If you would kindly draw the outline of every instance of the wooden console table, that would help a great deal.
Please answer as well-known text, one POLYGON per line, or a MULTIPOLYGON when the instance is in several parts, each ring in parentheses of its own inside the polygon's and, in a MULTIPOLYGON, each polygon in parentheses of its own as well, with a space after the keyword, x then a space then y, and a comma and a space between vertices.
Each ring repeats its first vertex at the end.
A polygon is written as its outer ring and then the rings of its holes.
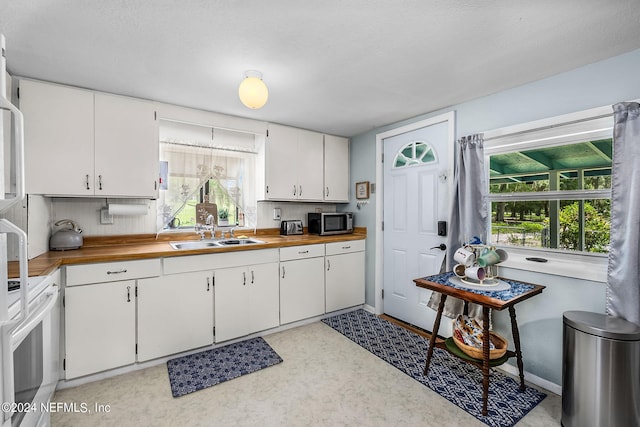
POLYGON ((449 282, 449 278, 456 276, 452 272, 415 279, 416 286, 440 293, 441 297, 429 344, 424 372, 426 376, 432 356, 434 347, 442 348, 452 353, 443 342, 435 343, 446 299, 449 295, 465 301, 465 314, 467 314, 468 303, 474 303, 482 306, 483 316, 483 360, 468 358, 463 359, 483 369, 483 407, 482 414, 487 416, 487 404, 489 385, 489 367, 503 363, 510 357, 516 357, 519 371, 520 385, 520 392, 525 390, 522 356, 515 310, 516 304, 541 293, 545 286, 531 284, 500 278, 509 285, 511 289, 503 291, 491 291, 490 286, 485 290, 479 290, 467 289, 449 282), (501 310, 508 308, 510 314, 512 333, 516 352, 508 351, 504 358, 499 359, 501 363, 491 363, 489 356, 489 309, 501 310))

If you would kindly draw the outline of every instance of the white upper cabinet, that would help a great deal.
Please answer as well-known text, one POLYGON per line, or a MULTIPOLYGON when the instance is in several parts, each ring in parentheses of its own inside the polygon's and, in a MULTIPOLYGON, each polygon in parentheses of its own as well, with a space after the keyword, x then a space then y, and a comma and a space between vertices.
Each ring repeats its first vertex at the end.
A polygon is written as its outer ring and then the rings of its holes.
POLYGON ((20 108, 24 117, 25 147, 25 169, 26 191, 31 194, 60 194, 74 196, 93 195, 94 157, 94 98, 92 92, 84 90, 26 80, 21 80, 20 85, 20 108))
POLYGON ((132 197, 157 198, 158 153, 157 124, 154 112, 154 105, 150 102, 47 83, 25 80, 20 80, 20 107, 25 117, 25 169, 27 193, 66 196, 132 197))
POLYGON ((157 194, 157 180, 159 172, 159 148, 154 106, 152 103, 135 99, 99 93, 95 93, 95 195, 144 197, 155 198, 157 194))
POLYGON ((265 196, 266 200, 281 200, 343 202, 349 202, 349 143, 348 139, 270 123, 266 145, 266 156, 265 175, 266 181, 265 196))
POLYGON ((297 156, 293 159, 293 163, 297 165, 298 189, 298 199, 302 200, 319 201, 323 199, 323 135, 318 133, 299 129, 298 150, 297 156))
POLYGON ((349 140, 345 138, 328 135, 324 135, 324 200, 334 202, 349 202, 349 140))
POLYGON ((269 127, 266 145, 266 184, 265 195, 268 200, 277 200, 323 201, 323 135, 318 133, 284 126, 271 124, 269 127))

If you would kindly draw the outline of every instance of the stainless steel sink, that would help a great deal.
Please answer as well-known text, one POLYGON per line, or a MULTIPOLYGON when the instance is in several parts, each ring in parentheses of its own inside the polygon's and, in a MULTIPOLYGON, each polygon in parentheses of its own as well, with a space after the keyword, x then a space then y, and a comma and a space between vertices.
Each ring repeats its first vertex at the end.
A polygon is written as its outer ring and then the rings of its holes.
POLYGON ((259 240, 253 239, 244 239, 230 238, 228 239, 222 239, 217 241, 220 245, 225 246, 234 246, 252 244, 260 243, 264 243, 265 242, 259 240))
POLYGON ((214 241, 201 240, 203 241, 190 241, 174 242, 170 242, 170 244, 174 249, 179 250, 187 250, 200 249, 221 247, 214 241))
POLYGON ((255 239, 247 239, 230 238, 226 239, 206 240, 184 241, 169 242, 171 247, 176 250, 193 250, 200 249, 217 248, 231 246, 238 246, 252 244, 263 243, 265 242, 255 239))

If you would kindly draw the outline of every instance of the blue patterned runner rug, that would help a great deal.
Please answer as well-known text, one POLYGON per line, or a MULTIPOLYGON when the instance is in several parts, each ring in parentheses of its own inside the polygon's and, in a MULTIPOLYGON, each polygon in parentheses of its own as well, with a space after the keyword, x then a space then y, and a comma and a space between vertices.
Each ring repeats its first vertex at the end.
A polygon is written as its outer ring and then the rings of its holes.
POLYGON ((169 360, 167 364, 170 383, 173 397, 178 397, 260 370, 282 362, 282 359, 262 338, 258 337, 244 341, 169 360))
POLYGON ((488 403, 488 416, 482 416, 482 373, 480 369, 453 356, 444 350, 436 348, 433 354, 428 375, 423 375, 429 341, 425 338, 363 310, 359 310, 321 320, 326 324, 388 363, 431 389, 489 426, 502 427, 513 426, 547 395, 527 385, 524 392, 518 392, 519 382, 495 369, 491 369, 488 403))

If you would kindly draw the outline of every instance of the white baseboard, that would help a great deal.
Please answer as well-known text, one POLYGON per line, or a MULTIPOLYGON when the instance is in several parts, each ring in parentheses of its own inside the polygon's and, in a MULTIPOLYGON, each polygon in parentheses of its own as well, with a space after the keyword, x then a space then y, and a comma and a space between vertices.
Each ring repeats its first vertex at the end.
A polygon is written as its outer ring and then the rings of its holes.
MULTIPOLYGON (((562 394, 562 386, 537 376, 525 371, 524 374, 525 380, 530 383, 542 388, 548 391, 561 396, 562 394)), ((506 363, 496 368, 496 369, 501 370, 516 377, 520 375, 517 367, 506 363)))

